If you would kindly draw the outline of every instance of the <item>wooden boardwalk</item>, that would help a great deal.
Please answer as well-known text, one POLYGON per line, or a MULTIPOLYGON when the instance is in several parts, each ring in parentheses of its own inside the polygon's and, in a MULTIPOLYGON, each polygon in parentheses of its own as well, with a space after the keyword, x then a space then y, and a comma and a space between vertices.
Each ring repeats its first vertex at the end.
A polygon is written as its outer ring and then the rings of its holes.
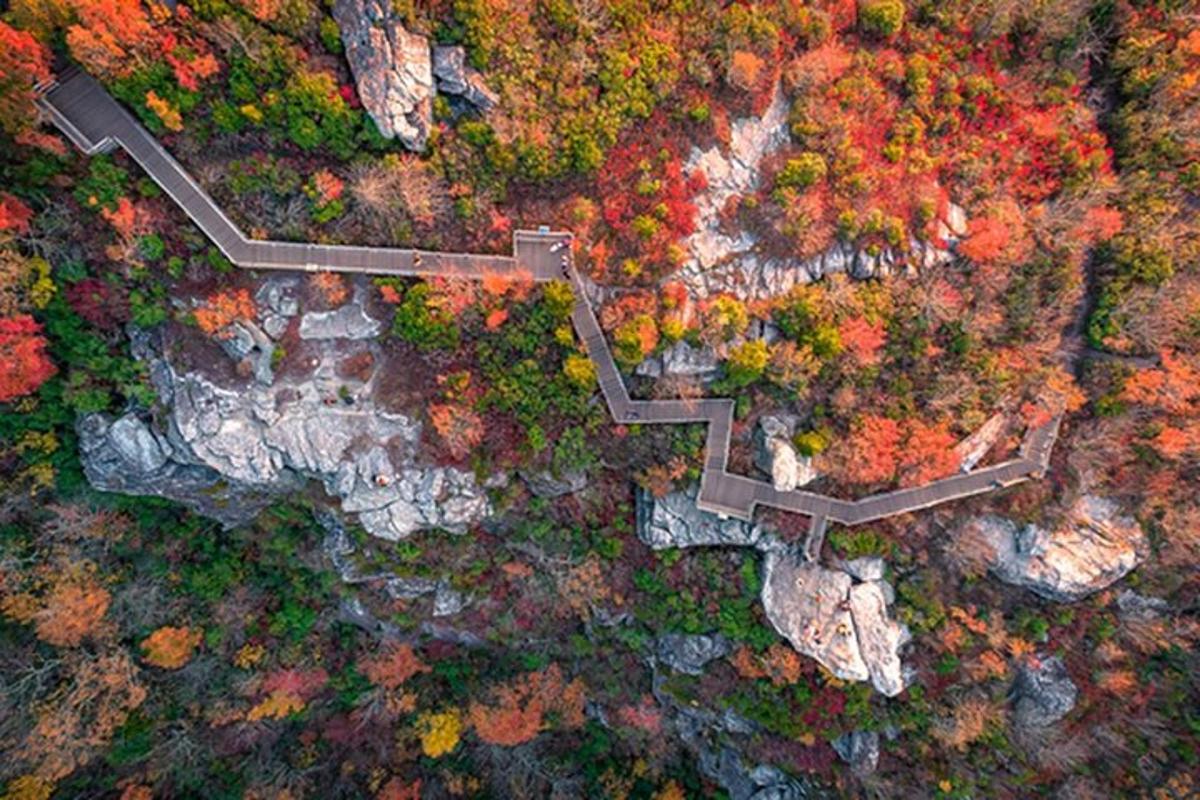
POLYGON ((38 103, 50 120, 81 150, 89 155, 121 148, 129 154, 234 265, 251 269, 324 271, 422 277, 436 276, 478 279, 488 275, 526 275, 537 281, 564 279, 571 283, 576 297, 572 325, 597 369, 599 386, 614 421, 624 424, 707 423, 706 451, 697 506, 720 515, 750 520, 759 504, 810 516, 815 537, 823 537, 827 522, 855 525, 999 489, 1045 473, 1060 423, 1058 418, 1027 433, 1016 459, 922 485, 848 501, 806 491, 780 492, 767 482, 727 472, 735 403, 729 399, 644 401, 631 399, 570 256, 571 234, 562 232, 518 231, 513 236, 513 256, 448 253, 396 248, 358 247, 249 239, 149 132, 96 81, 75 68, 50 85, 40 88, 38 103))

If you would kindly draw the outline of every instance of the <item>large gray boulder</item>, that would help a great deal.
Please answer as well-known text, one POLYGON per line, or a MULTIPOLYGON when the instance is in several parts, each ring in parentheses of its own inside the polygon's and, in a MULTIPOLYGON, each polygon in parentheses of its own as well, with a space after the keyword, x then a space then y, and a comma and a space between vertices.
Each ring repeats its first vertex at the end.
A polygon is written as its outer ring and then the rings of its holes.
POLYGON ((1057 656, 1039 656, 1025 660, 1018 669, 1012 689, 1014 705, 1014 722, 1022 728, 1042 728, 1061 720, 1074 708, 1078 695, 1078 690, 1069 675, 1063 662, 1057 656))
POLYGON ((299 304, 297 295, 298 281, 295 277, 287 277, 273 276, 262 283, 254 295, 262 328, 268 337, 277 340, 283 336, 288 327, 290 319, 298 314, 299 304))
POLYGON ((1061 602, 1075 601, 1111 585, 1136 568, 1147 555, 1148 542, 1136 520, 1122 515, 1116 502, 1093 495, 1083 495, 1070 508, 1063 523, 1050 530, 1032 524, 1022 526, 1006 518, 990 515, 971 520, 963 534, 974 538, 987 548, 990 570, 1002 581, 1027 588, 1045 598, 1061 602))
POLYGON ((355 78, 358 93, 363 105, 385 138, 397 138, 409 149, 420 151, 425 148, 432 123, 432 103, 434 84, 430 47, 426 37, 407 31, 388 0, 336 0, 333 7, 333 16, 340 28, 347 58, 355 78))
POLYGON ((367 339, 377 337, 382 329, 382 324, 377 320, 368 316, 360 303, 356 301, 347 303, 331 311, 313 312, 306 313, 300 318, 299 335, 302 339, 312 340, 327 339, 367 339))
POLYGON ((697 676, 703 674, 706 665, 710 662, 728 655, 732 648, 728 639, 720 634, 700 635, 673 634, 660 635, 657 642, 656 653, 659 662, 664 664, 676 672, 697 676))
POLYGON ((994 446, 1007 429, 1009 420, 1007 414, 1003 412, 997 412, 969 436, 962 440, 955 446, 954 451, 959 460, 960 470, 966 472, 974 468, 987 454, 994 446))
POLYGON ((743 546, 770 549, 777 545, 777 541, 757 524, 734 519, 722 519, 717 515, 699 509, 696 504, 696 487, 683 492, 673 492, 657 499, 643 490, 638 491, 636 501, 637 533, 642 542, 655 550, 704 546, 743 546))
POLYGON ((871 581, 854 585, 850 590, 849 601, 859 646, 873 686, 886 696, 895 696, 901 693, 905 686, 899 651, 910 639, 910 634, 905 626, 892 620, 888 612, 889 594, 881 582, 871 581))
POLYGON ((838 677, 847 680, 870 681, 877 690, 890 697, 903 692, 905 684, 899 652, 910 639, 907 627, 892 620, 888 613, 889 593, 880 581, 855 582, 848 573, 825 568, 813 562, 802 562, 785 553, 769 553, 766 559, 762 596, 763 606, 769 621, 800 653, 816 659, 838 677))
POLYGON ((437 90, 444 94, 459 96, 481 111, 490 110, 498 101, 498 96, 487 85, 480 74, 466 64, 465 49, 460 46, 448 46, 438 45, 432 49, 432 71, 437 83, 437 90))
POLYGON ((693 377, 704 379, 714 377, 719 370, 720 360, 714 350, 709 346, 694 347, 684 341, 679 341, 666 349, 662 355, 662 371, 664 375, 672 376, 693 377))
POLYGON ((833 740, 832 745, 835 751, 842 760, 850 766, 851 770, 856 776, 864 777, 873 773, 877 768, 880 756, 880 735, 874 731, 852 731, 833 740))
POLYGON ((780 491, 790 491, 809 483, 819 477, 811 458, 799 456, 792 442, 798 420, 793 415, 765 415, 759 419, 759 427, 755 434, 755 465, 764 472, 771 476, 774 487, 780 491))

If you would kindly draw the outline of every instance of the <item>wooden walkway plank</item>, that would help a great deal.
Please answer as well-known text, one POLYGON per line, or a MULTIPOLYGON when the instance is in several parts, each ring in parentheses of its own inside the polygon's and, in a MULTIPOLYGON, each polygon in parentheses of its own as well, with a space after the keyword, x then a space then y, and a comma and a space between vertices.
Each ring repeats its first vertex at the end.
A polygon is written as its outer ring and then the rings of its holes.
POLYGON ((1027 432, 1017 459, 926 484, 849 501, 805 491, 778 491, 770 483, 726 472, 734 420, 734 401, 727 398, 654 401, 632 400, 571 258, 571 235, 560 231, 515 231, 512 256, 437 252, 407 249, 256 240, 248 238, 156 139, 97 82, 78 69, 68 69, 57 82, 43 88, 37 102, 49 118, 82 152, 93 154, 121 146, 231 262, 240 267, 266 270, 333 271, 365 274, 480 279, 490 275, 527 276, 537 281, 568 280, 577 298, 570 318, 582 346, 596 367, 599 388, 614 422, 633 424, 707 424, 706 448, 697 505, 704 510, 750 521, 758 504, 810 516, 810 540, 818 548, 828 522, 855 525, 998 489, 1045 473, 1059 429, 1060 417, 1027 432))

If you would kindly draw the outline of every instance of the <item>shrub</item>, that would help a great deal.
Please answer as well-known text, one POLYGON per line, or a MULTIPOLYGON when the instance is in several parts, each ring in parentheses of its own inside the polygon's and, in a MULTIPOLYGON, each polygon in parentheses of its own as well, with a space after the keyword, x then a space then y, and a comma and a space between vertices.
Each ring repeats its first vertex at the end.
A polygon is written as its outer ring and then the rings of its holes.
POLYGON ((146 662, 159 668, 172 670, 181 668, 189 661, 202 638, 202 631, 183 627, 165 626, 156 630, 141 643, 146 662))
POLYGON ((460 335, 459 329, 451 315, 446 312, 431 305, 429 301, 431 290, 427 284, 422 283, 412 287, 406 292, 403 301, 397 306, 392 331, 394 335, 423 349, 452 349, 458 346, 460 335))
POLYGON ((829 438, 827 434, 818 430, 813 430, 798 434, 792 439, 797 451, 800 455, 812 457, 819 454, 825 450, 829 444, 829 438))
POLYGON ((815 184, 824 178, 827 172, 827 166, 825 160, 820 154, 813 152, 805 152, 796 158, 790 159, 776 177, 776 187, 781 188, 805 188, 815 184))
POLYGON ((764 67, 763 60, 754 53, 747 51, 737 51, 732 55, 728 71, 728 82, 733 86, 745 90, 753 89, 761 77, 764 67))
POLYGON ((149 234, 138 239, 138 250, 142 257, 148 261, 159 261, 165 254, 166 247, 162 239, 156 234, 149 234))
POLYGON ((903 0, 860 0, 859 7, 859 20, 862 27, 866 32, 887 37, 893 36, 901 30, 904 21, 905 9, 903 0))
POLYGON ((553 280, 544 285, 543 298, 548 310, 556 320, 565 321, 569 319, 575 303, 573 291, 569 283, 561 280, 553 280))
POLYGON ((628 369, 636 366, 644 358, 654 351, 659 339, 659 332, 655 321, 649 314, 640 314, 618 327, 614 335, 614 357, 617 362, 628 369))
POLYGON ((726 379, 733 388, 739 388, 749 385, 760 378, 767 365, 769 354, 766 342, 762 338, 745 342, 733 350, 726 364, 726 379))
POLYGON ((564 358, 563 371, 571 383, 583 389, 590 390, 594 389, 597 379, 597 372, 595 364, 586 356, 573 354, 564 358))

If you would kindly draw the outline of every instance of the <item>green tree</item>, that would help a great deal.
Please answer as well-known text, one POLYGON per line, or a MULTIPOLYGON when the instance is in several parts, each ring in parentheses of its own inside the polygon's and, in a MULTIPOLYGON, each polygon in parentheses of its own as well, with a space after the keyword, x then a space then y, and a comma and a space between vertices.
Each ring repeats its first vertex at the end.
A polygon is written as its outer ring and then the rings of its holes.
POLYGON ((767 365, 769 357, 768 347, 765 341, 761 339, 756 339, 745 342, 734 349, 725 365, 727 383, 733 388, 745 387, 759 379, 762 375, 767 365))
POLYGON ((409 288, 402 302, 397 306, 392 331, 394 335, 423 349, 452 349, 458 346, 460 335, 459 329, 452 317, 444 311, 431 306, 429 301, 431 290, 428 284, 421 283, 409 288))
POLYGON ((820 154, 813 152, 805 152, 796 158, 789 160, 782 170, 776 176, 776 188, 803 188, 811 186, 822 180, 828 171, 825 159, 820 154))
POLYGON ((903 0, 860 0, 859 7, 859 20, 862 27, 866 32, 886 37, 892 36, 899 32, 903 26, 905 11, 903 0))

